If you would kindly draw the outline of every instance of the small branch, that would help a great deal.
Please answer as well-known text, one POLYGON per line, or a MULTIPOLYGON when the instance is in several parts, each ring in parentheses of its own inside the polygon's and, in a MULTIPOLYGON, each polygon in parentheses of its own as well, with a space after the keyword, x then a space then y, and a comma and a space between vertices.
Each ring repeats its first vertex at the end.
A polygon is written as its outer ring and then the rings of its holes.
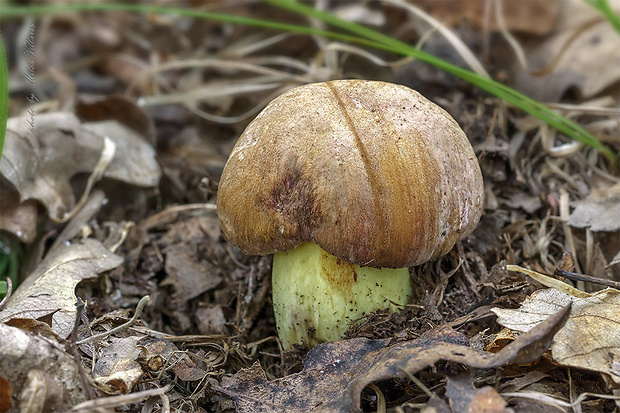
POLYGON ((584 281, 593 283, 609 287, 615 288, 620 290, 620 282, 602 278, 579 273, 572 272, 564 270, 565 269, 556 268, 553 275, 559 276, 575 281, 584 281))
POLYGON ((91 412, 96 409, 111 408, 125 406, 130 404, 137 403, 150 397, 157 396, 162 396, 171 389, 171 385, 164 386, 166 387, 147 390, 123 395, 106 397, 83 402, 73 407, 72 412, 91 412))
POLYGON ((78 371, 82 386, 85 391, 87 399, 93 399, 95 395, 93 391, 92 386, 81 360, 76 343, 76 339, 78 334, 78 328, 84 311, 85 305, 84 301, 78 296, 76 305, 77 311, 71 339, 68 346, 69 347, 77 365, 78 371))

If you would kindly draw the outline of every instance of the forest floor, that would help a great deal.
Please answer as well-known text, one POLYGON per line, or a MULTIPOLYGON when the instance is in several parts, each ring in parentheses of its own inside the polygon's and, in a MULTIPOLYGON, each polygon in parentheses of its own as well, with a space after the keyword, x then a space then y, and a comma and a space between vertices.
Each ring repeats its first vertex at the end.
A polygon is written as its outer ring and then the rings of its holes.
MULTIPOLYGON (((0 353, 0 397, 18 407, 45 401, 37 411, 236 411, 547 412, 551 406, 560 411, 615 412, 620 379, 620 302, 616 283, 620 278, 620 180, 618 165, 590 146, 575 142, 541 121, 433 66, 388 52, 328 38, 179 15, 120 11, 68 11, 60 13, 0 18, 9 64, 9 122, 0 171, 0 237, 5 261, 16 257, 19 276, 0 308, 0 353), (276 96, 297 85, 341 78, 358 78, 400 83, 418 91, 452 115, 470 140, 481 166, 485 190, 484 212, 476 230, 444 257, 410 269, 416 299, 398 313, 379 311, 356 321, 342 341, 284 352, 277 338, 271 295, 271 256, 246 256, 223 238, 215 206, 219 178, 232 147, 249 122, 276 96)), ((427 20, 392 2, 326 2, 331 13, 373 28, 467 69, 472 55, 493 78, 540 101, 579 124, 617 154, 620 149, 618 35, 603 18, 582 1, 551 2, 531 0, 516 14, 507 1, 502 22, 483 12, 485 2, 418 2, 445 27, 432 29, 427 20), (527 69, 516 58, 515 49, 523 52, 527 69)), ((320 23, 261 3, 193 2, 194 9, 320 28, 320 23)))

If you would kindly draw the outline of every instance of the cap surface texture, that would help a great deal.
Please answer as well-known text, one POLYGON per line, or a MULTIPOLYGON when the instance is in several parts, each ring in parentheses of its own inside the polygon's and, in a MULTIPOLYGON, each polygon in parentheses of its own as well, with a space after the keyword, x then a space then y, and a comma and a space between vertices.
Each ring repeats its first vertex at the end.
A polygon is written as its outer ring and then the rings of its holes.
POLYGON ((248 126, 238 140, 223 171, 218 190, 217 205, 220 221, 226 237, 246 254, 261 255, 291 250, 301 243, 313 241, 329 253, 358 265, 398 268, 420 264, 447 253, 456 242, 473 231, 481 215, 483 199, 483 183, 478 161, 466 136, 454 119, 438 106, 407 87, 384 82, 357 80, 341 80, 306 85, 289 90, 272 101, 248 126))

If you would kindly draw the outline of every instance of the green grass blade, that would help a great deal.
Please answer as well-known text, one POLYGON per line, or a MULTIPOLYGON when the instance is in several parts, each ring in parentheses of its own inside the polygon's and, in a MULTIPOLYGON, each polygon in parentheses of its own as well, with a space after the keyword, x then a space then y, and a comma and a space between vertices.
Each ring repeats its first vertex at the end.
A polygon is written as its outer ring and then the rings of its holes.
POLYGON ((0 158, 1 158, 4 145, 8 112, 8 68, 5 48, 4 47, 2 36, 0 36, 0 158))
POLYGON ((418 59, 454 75, 469 82, 483 90, 504 100, 527 113, 536 117, 563 133, 600 151, 614 163, 617 159, 617 155, 583 128, 536 101, 500 83, 483 77, 463 68, 456 66, 389 36, 358 24, 346 21, 328 13, 313 8, 304 4, 289 0, 263 0, 267 3, 292 12, 315 18, 347 32, 341 33, 309 27, 250 18, 225 14, 159 6, 109 3, 103 4, 71 4, 54 6, 0 7, 0 16, 7 17, 29 14, 47 14, 70 11, 103 10, 117 10, 174 14, 214 20, 309 35, 319 35, 338 40, 358 43, 371 47, 418 59))
POLYGON ((584 0, 593 7, 601 12, 605 16, 607 20, 616 31, 620 34, 620 17, 611 7, 607 0, 584 0))
POLYGON ((617 155, 588 132, 580 126, 536 101, 496 81, 485 78, 477 74, 447 62, 398 40, 353 22, 348 22, 326 12, 318 10, 304 4, 289 0, 264 0, 268 3, 302 15, 310 16, 356 35, 373 41, 366 44, 406 56, 412 57, 430 64, 469 82, 474 85, 512 104, 525 112, 538 118, 563 133, 602 152, 614 163, 617 159, 617 155))
POLYGON ((212 20, 281 31, 287 31, 295 33, 311 35, 319 35, 334 38, 345 41, 354 41, 354 36, 340 33, 336 33, 299 25, 255 19, 248 17, 231 15, 227 14, 179 8, 138 4, 112 3, 72 3, 63 5, 25 6, 0 6, 0 20, 15 17, 31 15, 45 15, 69 12, 92 11, 120 11, 150 13, 169 14, 212 20))

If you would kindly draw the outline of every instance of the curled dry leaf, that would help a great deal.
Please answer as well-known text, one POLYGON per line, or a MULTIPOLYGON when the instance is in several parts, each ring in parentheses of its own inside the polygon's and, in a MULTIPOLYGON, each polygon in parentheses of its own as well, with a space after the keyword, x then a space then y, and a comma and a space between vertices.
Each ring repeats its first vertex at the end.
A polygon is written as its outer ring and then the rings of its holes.
POLYGON ((93 375, 95 382, 100 389, 109 394, 126 394, 130 392, 143 373, 141 366, 136 360, 140 354, 140 350, 137 345, 141 338, 133 337, 128 337, 115 340, 101 352, 93 369, 93 375))
POLYGON ((536 291, 522 303, 521 307, 517 309, 507 309, 495 308, 491 310, 498 316, 498 322, 502 325, 515 331, 526 332, 535 327, 543 320, 568 304, 572 302, 572 310, 570 316, 565 324, 555 336, 551 348, 552 356, 555 361, 562 365, 587 369, 596 371, 609 375, 616 383, 620 383, 620 376, 613 368, 613 363, 620 360, 620 291, 613 289, 606 289, 584 297, 576 297, 551 288, 536 291))
POLYGON ((304 362, 304 370, 277 380, 268 381, 266 374, 258 363, 222 381, 221 387, 214 386, 215 390, 227 395, 234 400, 238 412, 360 412, 361 392, 368 384, 397 377, 406 378, 406 372, 413 374, 442 360, 455 362, 477 368, 493 368, 509 363, 524 363, 533 361, 540 357, 549 345, 556 331, 562 326, 570 311, 570 303, 535 328, 495 354, 482 351, 457 343, 466 342, 466 337, 446 328, 415 340, 390 345, 390 339, 376 340, 361 338, 332 342, 319 345, 309 352, 304 362))
POLYGON ((12 391, 15 396, 21 396, 27 381, 31 387, 41 374, 35 372, 45 372, 42 384, 57 389, 54 402, 55 411, 69 411, 72 406, 85 400, 86 393, 82 389, 77 366, 73 358, 68 355, 62 347, 47 339, 27 333, 20 329, 0 323, 0 371, 5 379, 9 382, 12 391))
POLYGON ((98 241, 93 239, 86 239, 82 241, 60 247, 47 256, 35 271, 29 275, 11 297, 4 308, 0 313, 0 323, 16 318, 26 318, 37 319, 52 315, 52 330, 62 338, 68 337, 73 328, 76 315, 76 297, 74 291, 76 285, 82 280, 96 277, 100 273, 114 268, 122 263, 122 258, 112 253, 98 241))
POLYGON ((75 206, 75 199, 70 182, 71 177, 79 173, 91 173, 98 161, 104 147, 104 135, 110 138, 116 145, 116 153, 104 176, 139 186, 153 186, 157 184, 161 173, 155 158, 155 151, 142 137, 128 128, 114 121, 81 124, 73 114, 67 113, 36 114, 34 134, 31 130, 30 117, 12 118, 8 120, 5 145, 0 165, 0 174, 10 182, 19 193, 21 202, 32 199, 40 201, 47 209, 51 219, 60 220, 75 206))
POLYGON ((26 380, 19 397, 19 406, 20 412, 37 413, 51 411, 61 411, 66 409, 66 402, 63 397, 63 390, 62 385, 55 380, 53 376, 41 369, 35 368, 28 371, 26 380))

